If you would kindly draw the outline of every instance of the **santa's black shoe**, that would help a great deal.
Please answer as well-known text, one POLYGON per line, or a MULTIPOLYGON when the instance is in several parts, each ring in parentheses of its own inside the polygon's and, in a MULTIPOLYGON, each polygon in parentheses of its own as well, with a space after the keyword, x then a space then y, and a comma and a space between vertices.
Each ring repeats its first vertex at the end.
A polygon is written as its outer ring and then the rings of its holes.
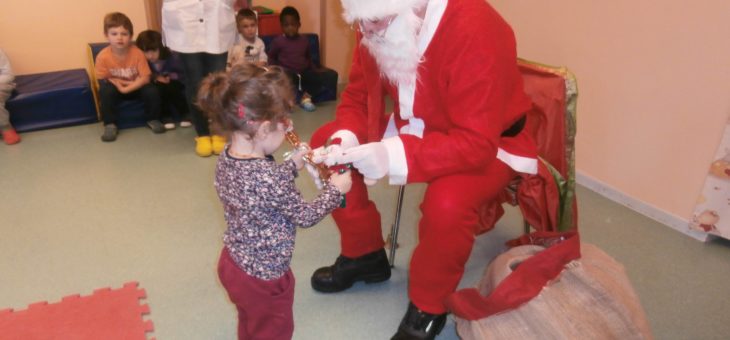
POLYGON ((311 284, 314 289, 321 292, 337 292, 345 290, 349 288, 357 281, 363 281, 367 283, 372 283, 384 281, 389 279, 391 275, 391 269, 384 249, 379 250, 356 258, 348 258, 343 256, 339 256, 334 264, 330 266, 317 269, 312 276, 311 280, 311 284))
POLYGON ((404 317, 401 322, 397 332, 390 340, 433 340, 442 330, 446 322, 446 314, 432 314, 419 310, 413 303, 409 303, 408 309, 404 317))

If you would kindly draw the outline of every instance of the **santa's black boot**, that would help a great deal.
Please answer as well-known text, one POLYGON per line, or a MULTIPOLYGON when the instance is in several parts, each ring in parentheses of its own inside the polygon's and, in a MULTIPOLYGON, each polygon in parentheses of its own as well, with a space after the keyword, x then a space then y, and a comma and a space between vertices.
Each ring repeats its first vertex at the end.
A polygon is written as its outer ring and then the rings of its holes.
POLYGON ((413 303, 409 303, 408 309, 400 324, 397 332, 390 340, 433 340, 442 330, 446 322, 447 313, 441 314, 432 314, 419 310, 413 303))
POLYGON ((312 288, 318 291, 327 293, 343 291, 351 287, 356 281, 363 281, 367 283, 372 283, 384 281, 389 279, 391 275, 391 269, 384 249, 379 250, 356 258, 348 258, 343 256, 339 256, 334 264, 330 266, 317 269, 312 276, 311 281, 312 288))

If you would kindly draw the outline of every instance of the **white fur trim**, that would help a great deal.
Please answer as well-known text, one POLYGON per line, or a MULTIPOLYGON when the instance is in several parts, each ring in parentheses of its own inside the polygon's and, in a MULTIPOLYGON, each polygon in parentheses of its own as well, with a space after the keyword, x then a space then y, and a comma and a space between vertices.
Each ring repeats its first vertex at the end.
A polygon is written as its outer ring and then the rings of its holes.
POLYGON ((382 138, 383 139, 398 136, 399 133, 395 123, 395 115, 396 114, 392 113, 389 116, 389 120, 384 134, 382 138))
MULTIPOLYGON (((401 119, 408 119, 413 117, 413 109, 415 93, 415 79, 411 82, 399 82, 398 87, 399 106, 400 112, 399 112, 401 119)), ((416 78, 416 74, 412 74, 413 78, 416 78)))
POLYGON ((425 122, 421 119, 413 117, 409 119, 409 124, 405 125, 406 126, 401 127, 400 132, 402 134, 407 134, 416 136, 423 139, 423 134, 425 127, 425 122))
MULTIPOLYGON (((428 4, 423 23, 418 38, 418 55, 420 60, 431 41, 439 24, 449 0, 431 0, 428 4)), ((413 107, 415 99, 415 78, 413 83, 403 82, 398 82, 398 91, 400 115, 402 119, 410 119, 413 115, 413 107)), ((414 78, 417 76, 414 73, 414 78)))
POLYGON ((430 0, 342 0, 343 12, 344 19, 350 24, 354 23, 357 19, 377 19, 404 12, 404 11, 415 8, 428 2, 430 0))
POLYGON ((390 185, 402 185, 407 183, 408 169, 406 158, 404 145, 399 137, 390 137, 392 138, 387 138, 382 141, 388 152, 389 169, 388 172, 390 185))
POLYGON ((419 36, 419 54, 422 56, 433 37, 448 4, 448 0, 431 0, 428 5, 421 30, 419 36))
POLYGON ((348 148, 360 145, 359 141, 354 133, 348 130, 339 130, 331 136, 331 139, 341 138, 341 146, 344 148, 348 148))
POLYGON ((533 158, 525 157, 512 154, 498 147, 497 158, 498 159, 506 164, 516 171, 529 174, 537 174, 538 168, 537 159, 533 158))

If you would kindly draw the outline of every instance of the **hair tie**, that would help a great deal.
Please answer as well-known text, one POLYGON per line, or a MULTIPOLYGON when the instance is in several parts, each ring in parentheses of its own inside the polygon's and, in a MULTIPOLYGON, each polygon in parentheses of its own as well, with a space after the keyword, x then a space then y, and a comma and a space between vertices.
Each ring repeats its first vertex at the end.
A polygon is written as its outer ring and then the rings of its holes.
POLYGON ((242 103, 239 103, 238 108, 238 116, 240 119, 244 119, 245 117, 245 109, 242 103))

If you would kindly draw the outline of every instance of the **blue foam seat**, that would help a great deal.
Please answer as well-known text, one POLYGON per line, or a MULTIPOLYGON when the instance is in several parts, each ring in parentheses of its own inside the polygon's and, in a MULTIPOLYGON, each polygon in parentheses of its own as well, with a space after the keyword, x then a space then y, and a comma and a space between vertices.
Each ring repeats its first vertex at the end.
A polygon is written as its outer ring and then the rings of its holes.
POLYGON ((22 132, 92 123, 98 121, 88 74, 84 69, 68 70, 16 76, 16 88, 11 98, 7 101, 6 106, 10 114, 11 123, 17 131, 22 132))

